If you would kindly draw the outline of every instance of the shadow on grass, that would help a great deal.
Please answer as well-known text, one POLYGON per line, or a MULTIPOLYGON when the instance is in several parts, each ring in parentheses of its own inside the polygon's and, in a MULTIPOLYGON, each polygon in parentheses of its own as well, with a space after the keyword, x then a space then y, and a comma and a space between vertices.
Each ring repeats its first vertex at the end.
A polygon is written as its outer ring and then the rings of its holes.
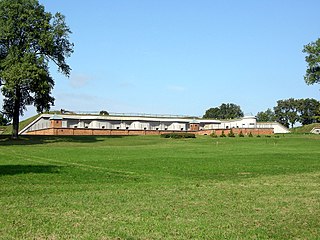
POLYGON ((30 145, 43 144, 59 142, 64 142, 85 143, 93 143, 103 141, 102 137, 103 138, 121 138, 124 136, 20 136, 19 139, 13 140, 10 135, 0 135, 0 145, 30 145))
POLYGON ((60 169, 62 168, 61 166, 51 165, 0 165, 0 176, 11 175, 23 174, 32 173, 59 173, 60 169))

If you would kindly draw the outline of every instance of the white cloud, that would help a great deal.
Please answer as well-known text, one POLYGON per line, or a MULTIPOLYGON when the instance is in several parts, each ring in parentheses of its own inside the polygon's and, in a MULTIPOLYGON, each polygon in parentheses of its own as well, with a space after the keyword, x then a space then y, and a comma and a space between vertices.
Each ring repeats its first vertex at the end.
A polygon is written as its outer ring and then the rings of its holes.
POLYGON ((69 79, 69 81, 70 85, 74 88, 80 88, 88 84, 88 82, 92 80, 92 76, 91 76, 84 74, 72 74, 69 79))
POLYGON ((123 88, 130 89, 136 86, 135 85, 133 82, 129 81, 124 81, 122 82, 121 82, 117 85, 121 88, 123 88))
POLYGON ((183 92, 187 89, 185 87, 177 85, 170 85, 168 87, 167 85, 167 89, 170 91, 175 92, 183 92))
POLYGON ((120 99, 112 99, 101 96, 94 95, 86 93, 74 93, 58 92, 54 95, 56 99, 55 104, 51 109, 58 110, 63 109, 73 111, 90 111, 94 112, 96 111, 105 110, 109 112, 129 112, 136 111, 135 106, 133 107, 131 102, 123 101, 120 99))

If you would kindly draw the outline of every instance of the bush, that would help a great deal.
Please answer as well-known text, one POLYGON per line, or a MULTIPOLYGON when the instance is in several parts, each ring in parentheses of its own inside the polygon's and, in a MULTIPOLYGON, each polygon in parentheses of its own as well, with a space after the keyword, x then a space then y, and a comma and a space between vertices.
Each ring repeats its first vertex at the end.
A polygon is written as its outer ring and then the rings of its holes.
POLYGON ((226 137, 225 133, 224 132, 223 130, 220 136, 221 137, 226 137))
POLYGON ((242 131, 243 130, 241 130, 238 136, 240 137, 244 137, 244 135, 242 131))
POLYGON ((210 135, 211 137, 215 138, 219 137, 218 136, 214 130, 210 135))
POLYGON ((256 137, 260 138, 262 136, 258 135, 256 137))
POLYGON ((248 136, 249 137, 253 137, 253 135, 251 131, 248 136))
POLYGON ((167 133, 159 135, 163 138, 171 138, 175 139, 188 138, 195 138, 195 134, 191 133, 167 133))
POLYGON ((229 133, 228 132, 228 137, 235 137, 235 135, 232 129, 231 129, 229 133))
POLYGON ((106 111, 103 110, 99 112, 99 115, 103 115, 108 116, 110 114, 106 111))

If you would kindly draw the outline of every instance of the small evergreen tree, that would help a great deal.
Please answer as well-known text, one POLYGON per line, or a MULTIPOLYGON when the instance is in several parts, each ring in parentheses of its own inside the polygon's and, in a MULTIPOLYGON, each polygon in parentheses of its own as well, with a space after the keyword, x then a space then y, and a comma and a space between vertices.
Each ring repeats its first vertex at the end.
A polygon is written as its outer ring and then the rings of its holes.
POLYGON ((224 130, 223 130, 220 136, 221 137, 226 137, 225 132, 224 134, 224 130))
POLYGON ((228 137, 235 137, 235 135, 232 129, 231 129, 229 133, 228 132, 228 137))
POLYGON ((215 131, 213 131, 210 135, 211 137, 216 138, 218 137, 215 131))
POLYGON ((239 134, 239 137, 244 137, 244 135, 242 131, 242 129, 239 134))

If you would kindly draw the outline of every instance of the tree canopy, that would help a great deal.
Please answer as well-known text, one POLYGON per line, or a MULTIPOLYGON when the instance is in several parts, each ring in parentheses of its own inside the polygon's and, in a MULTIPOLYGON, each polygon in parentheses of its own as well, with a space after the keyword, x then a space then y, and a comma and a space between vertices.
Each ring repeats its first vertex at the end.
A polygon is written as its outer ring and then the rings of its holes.
POLYGON ((277 102, 277 106, 274 107, 275 120, 288 127, 291 125, 292 128, 296 123, 300 123, 303 125, 319 122, 320 110, 320 102, 315 99, 299 99, 289 98, 291 99, 279 100, 277 102))
POLYGON ((307 67, 306 74, 304 77, 305 81, 308 85, 316 83, 320 83, 320 39, 318 39, 314 42, 312 42, 304 46, 303 51, 303 52, 307 54, 307 55, 305 59, 308 65, 307 67))
POLYGON ((256 118, 257 116, 257 121, 260 122, 272 122, 276 120, 275 114, 269 107, 266 111, 262 112, 258 112, 256 118))
POLYGON ((65 75, 69 76, 71 69, 65 60, 73 51, 73 45, 69 40, 70 29, 65 23, 65 17, 59 13, 53 15, 45 10, 44 6, 40 4, 37 0, 0 0, 0 85, 4 100, 3 108, 7 116, 13 119, 13 138, 17 138, 18 134, 19 119, 28 105, 34 105, 38 112, 47 111, 54 102, 54 98, 51 95, 51 91, 54 85, 54 80, 50 75, 48 65, 50 61, 57 65, 60 72, 65 75))
POLYGON ((244 116, 243 112, 240 107, 240 106, 237 105, 232 103, 226 103, 228 104, 223 103, 218 107, 207 109, 203 117, 204 118, 226 119, 230 119, 239 118, 244 116))
POLYGON ((290 123, 292 128, 299 119, 297 105, 297 103, 295 99, 291 98, 290 99, 282 100, 278 100, 277 102, 277 106, 274 107, 274 111, 276 116, 277 121, 286 126, 288 128, 290 123))

